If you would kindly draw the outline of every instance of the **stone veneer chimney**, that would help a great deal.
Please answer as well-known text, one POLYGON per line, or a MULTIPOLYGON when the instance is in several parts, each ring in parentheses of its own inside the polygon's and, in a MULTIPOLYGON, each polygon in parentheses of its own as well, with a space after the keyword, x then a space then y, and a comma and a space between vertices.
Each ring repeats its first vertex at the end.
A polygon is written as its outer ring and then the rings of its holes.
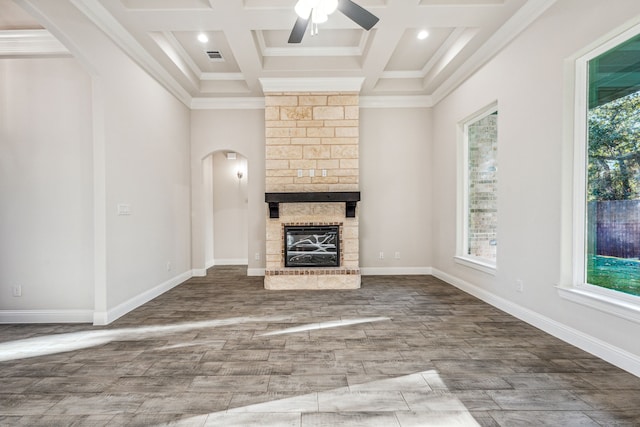
MULTIPOLYGON (((359 97, 357 93, 331 92, 280 92, 265 94, 266 150, 266 193, 297 193, 350 192, 359 191, 359 97)), ((354 217, 346 217, 345 203, 281 203, 279 207, 279 218, 270 218, 267 213, 265 289, 351 289, 360 288, 358 220, 358 209, 354 217), (340 225, 340 267, 324 268, 284 268, 284 225, 340 225)))

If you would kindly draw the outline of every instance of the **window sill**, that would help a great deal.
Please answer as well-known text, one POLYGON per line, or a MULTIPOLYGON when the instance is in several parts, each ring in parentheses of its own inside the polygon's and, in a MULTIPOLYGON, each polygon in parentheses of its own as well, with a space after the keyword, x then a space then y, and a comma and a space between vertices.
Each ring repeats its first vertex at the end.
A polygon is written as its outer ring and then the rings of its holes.
POLYGON ((640 323, 640 298, 624 294, 619 296, 617 295, 608 295, 604 292, 589 289, 590 285, 585 285, 585 288, 571 287, 571 288, 556 286, 559 295, 563 298, 576 303, 637 323, 640 323))
POLYGON ((455 256, 453 261, 458 264, 474 269, 481 271, 487 274, 494 275, 496 274, 496 265, 488 261, 477 258, 468 257, 460 256, 455 256))

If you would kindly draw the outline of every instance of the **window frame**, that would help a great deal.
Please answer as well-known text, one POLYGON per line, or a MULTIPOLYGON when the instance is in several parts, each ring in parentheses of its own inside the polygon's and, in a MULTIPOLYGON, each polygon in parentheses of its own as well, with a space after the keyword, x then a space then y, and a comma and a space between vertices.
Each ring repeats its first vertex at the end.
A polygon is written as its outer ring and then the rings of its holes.
POLYGON ((469 126, 490 115, 498 112, 498 102, 495 101, 462 120, 458 124, 458 171, 457 230, 456 253, 453 260, 458 264, 484 272, 491 275, 495 275, 497 267, 497 256, 495 260, 475 256, 468 254, 469 244, 469 147, 468 130, 469 126))
POLYGON ((558 292, 562 298, 629 320, 640 323, 640 297, 590 284, 586 282, 587 219, 587 191, 588 119, 587 115, 589 86, 588 65, 591 60, 640 34, 640 23, 609 37, 574 60, 574 85, 572 126, 573 130, 572 148, 573 152, 572 201, 572 236, 571 249, 572 255, 570 277, 570 283, 557 286, 558 292))

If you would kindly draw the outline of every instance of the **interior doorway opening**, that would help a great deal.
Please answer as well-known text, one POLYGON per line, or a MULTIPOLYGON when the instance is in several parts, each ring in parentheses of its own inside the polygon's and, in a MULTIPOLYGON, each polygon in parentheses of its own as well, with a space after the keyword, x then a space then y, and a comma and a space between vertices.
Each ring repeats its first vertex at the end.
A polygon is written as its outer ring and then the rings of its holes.
POLYGON ((217 265, 248 265, 248 162, 246 157, 239 153, 231 150, 220 150, 210 154, 203 159, 203 182, 205 190, 205 257, 207 269, 217 265))

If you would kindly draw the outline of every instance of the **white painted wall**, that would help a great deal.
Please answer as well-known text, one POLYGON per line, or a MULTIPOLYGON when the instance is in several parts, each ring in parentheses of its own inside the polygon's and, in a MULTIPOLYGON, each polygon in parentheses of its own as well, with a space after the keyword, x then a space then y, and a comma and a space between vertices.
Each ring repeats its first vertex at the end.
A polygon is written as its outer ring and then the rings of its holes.
POLYGON ((202 165, 203 205, 204 245, 205 263, 207 269, 214 265, 214 225, 213 202, 213 155, 210 155, 202 160, 202 165))
POLYGON ((190 271, 190 198, 189 133, 189 110, 133 63, 121 65, 117 76, 102 78, 105 114, 106 175, 107 189, 106 201, 108 306, 115 307, 181 274, 190 271), (132 215, 118 217, 116 208, 119 203, 131 204, 132 215))
POLYGON ((91 106, 91 81, 89 76, 74 59, 0 59, 0 310, 80 310, 91 311, 93 307, 93 252, 91 106), (13 297, 11 286, 22 286, 22 297, 13 297))
MULTIPOLYGON (((94 322, 107 323, 191 276, 190 257, 190 168, 189 157, 190 127, 189 122, 190 110, 136 64, 71 3, 34 0, 28 4, 31 13, 40 18, 50 31, 66 45, 91 76, 91 105, 86 105, 82 125, 92 128, 94 193, 93 197, 94 285, 94 322), (131 215, 118 216, 117 204, 131 205, 131 215)), ((69 292, 62 292, 64 298, 69 298, 69 292)), ((37 238, 48 239, 48 234, 37 238)))
POLYGON ((431 167, 438 184, 433 187, 433 262, 436 274, 458 283, 469 284, 474 291, 499 304, 544 323, 561 334, 565 331, 577 340, 600 349, 611 348, 611 354, 640 356, 640 325, 561 299, 555 288, 561 281, 561 249, 566 242, 561 237, 568 232, 561 222, 567 204, 563 190, 571 176, 571 114, 564 106, 571 103, 572 82, 569 58, 635 16, 640 16, 640 3, 635 0, 619 0, 614 3, 592 0, 564 0, 556 3, 526 31, 466 82, 436 106, 433 111, 433 160, 431 167), (454 263, 456 236, 456 126, 459 121, 496 100, 499 108, 498 177, 498 254, 496 275, 492 276, 454 263), (524 293, 517 292, 515 286, 516 279, 524 281, 524 293))
POLYGON ((431 235, 431 189, 432 185, 431 160, 431 110, 426 108, 360 108, 360 187, 362 200, 359 204, 360 236, 360 263, 363 274, 388 273, 420 273, 424 274, 431 265, 432 240, 431 235), (384 259, 380 259, 380 252, 384 252, 384 259), (396 251, 401 256, 395 259, 396 251))
POLYGON ((248 187, 247 158, 236 152, 236 159, 227 159, 224 152, 217 152, 212 155, 213 203, 214 242, 215 265, 243 265, 248 263, 248 187), (237 175, 238 169, 244 173, 240 180, 237 175))

